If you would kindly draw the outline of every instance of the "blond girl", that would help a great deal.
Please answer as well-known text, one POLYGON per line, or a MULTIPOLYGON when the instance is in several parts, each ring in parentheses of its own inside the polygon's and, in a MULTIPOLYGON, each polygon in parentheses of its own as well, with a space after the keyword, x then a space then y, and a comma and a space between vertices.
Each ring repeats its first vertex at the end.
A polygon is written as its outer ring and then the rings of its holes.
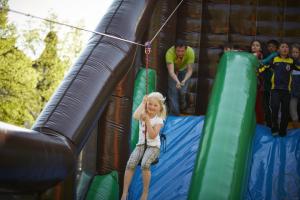
POLYGON ((142 175, 143 179, 143 192, 140 200, 146 200, 148 196, 149 184, 150 184, 151 174, 150 167, 152 162, 158 158, 160 151, 160 147, 161 143, 159 133, 163 125, 163 121, 166 116, 166 112, 165 99, 161 93, 157 92, 153 92, 145 96, 142 102, 136 110, 133 115, 134 119, 139 120, 139 138, 138 142, 127 163, 124 177, 123 192, 121 200, 126 200, 128 193, 128 189, 133 175, 136 167, 141 160, 142 175))

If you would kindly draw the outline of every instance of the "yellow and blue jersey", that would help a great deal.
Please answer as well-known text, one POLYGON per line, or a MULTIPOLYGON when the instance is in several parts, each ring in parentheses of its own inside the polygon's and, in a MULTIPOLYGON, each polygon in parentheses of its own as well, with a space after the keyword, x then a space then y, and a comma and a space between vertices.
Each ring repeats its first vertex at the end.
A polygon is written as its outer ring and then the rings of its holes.
POLYGON ((271 89, 275 89, 286 90, 290 91, 291 89, 292 75, 291 77, 292 70, 296 70, 300 71, 300 67, 299 63, 296 63, 293 59, 289 57, 285 58, 279 57, 281 56, 277 56, 272 59, 272 60, 269 66, 264 66, 260 68, 259 69, 259 73, 263 72, 266 68, 271 68, 271 69, 273 73, 271 79, 271 89))

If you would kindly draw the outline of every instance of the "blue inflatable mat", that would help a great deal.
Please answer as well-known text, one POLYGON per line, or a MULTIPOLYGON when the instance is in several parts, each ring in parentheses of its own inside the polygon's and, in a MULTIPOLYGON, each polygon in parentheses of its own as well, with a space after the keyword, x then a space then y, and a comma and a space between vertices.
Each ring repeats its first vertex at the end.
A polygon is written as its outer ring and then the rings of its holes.
POLYGON ((294 130, 289 130, 287 137, 272 136, 269 128, 258 125, 256 128, 256 134, 253 143, 251 169, 245 200, 281 200, 285 199, 292 200, 300 200, 300 129, 294 130))
MULTIPOLYGON (((243 199, 248 200, 280 200, 284 199, 293 200, 300 200, 300 129, 294 130, 289 130, 287 136, 282 138, 278 136, 273 137, 269 128, 257 124, 252 150, 251 160, 249 168, 250 171, 248 184, 246 187, 245 195, 243 199)), ((193 116, 185 117, 181 117, 169 116, 163 132, 167 135, 167 152, 161 152, 159 163, 151 167, 152 176, 149 191, 149 200, 155 200, 159 199, 170 200, 183 200, 187 199, 189 187, 199 144, 200 137, 204 121, 204 117, 197 117, 193 116)), ((142 180, 140 167, 137 168, 131 184, 129 192, 129 200, 136 200, 140 199, 143 184, 142 180)))
MULTIPOLYGON (((194 164, 198 149, 200 136, 203 127, 204 117, 194 117, 196 116, 181 117, 169 116, 166 123, 163 131, 167 139, 166 152, 161 151, 159 163, 151 167, 152 176, 149 191, 149 200, 156 200, 161 199, 166 200, 183 199, 187 199, 188 191, 193 170, 194 164)), ((139 200, 142 192, 143 185, 140 167, 137 167, 136 172, 134 176, 130 187, 128 199, 133 200, 139 200)))

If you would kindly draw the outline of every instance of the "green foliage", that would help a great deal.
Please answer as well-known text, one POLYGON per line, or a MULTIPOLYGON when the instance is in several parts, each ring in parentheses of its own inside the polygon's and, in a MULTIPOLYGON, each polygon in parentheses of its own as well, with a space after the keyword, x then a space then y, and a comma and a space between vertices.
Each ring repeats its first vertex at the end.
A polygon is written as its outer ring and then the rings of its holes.
POLYGON ((58 30, 57 24, 53 23, 54 22, 59 21, 58 18, 57 14, 53 13, 54 12, 49 12, 48 15, 47 19, 49 20, 47 21, 43 21, 44 26, 45 28, 44 30, 48 32, 57 32, 58 30))
POLYGON ((43 44, 43 40, 41 34, 40 29, 36 28, 32 28, 31 23, 31 21, 28 21, 29 26, 27 26, 25 30, 21 31, 21 34, 19 38, 18 36, 18 47, 28 54, 28 55, 36 58, 40 52, 41 44, 43 44))
MULTIPOLYGON (((18 30, 17 34, 15 25, 7 22, 7 10, 0 10, 0 120, 9 123, 21 126, 29 127, 32 125, 42 109, 60 83, 68 66, 81 50, 83 42, 82 36, 82 32, 75 29, 71 29, 67 31, 60 41, 55 30, 58 30, 57 25, 50 23, 44 23, 40 22, 38 28, 33 28, 30 20, 28 24, 31 27, 24 30, 18 30), (34 62, 28 57, 28 53, 36 57, 41 54, 34 62), (42 39, 43 35, 46 35, 45 40, 42 39)), ((0 0, 0 6, 7 7, 8 0, 0 0)), ((58 21, 56 16, 53 13, 48 19, 58 21)))
POLYGON ((15 48, 14 45, 16 41, 15 38, 1 38, 0 49, 0 55, 6 54, 7 52, 11 51, 15 48))
POLYGON ((4 29, 7 23, 7 10, 5 10, 8 6, 8 0, 0 0, 0 5, 3 9, 4 7, 4 9, 0 11, 0 28, 3 29, 4 29))
MULTIPOLYGON (((15 31, 15 25, 7 23, 7 10, 1 10, 0 13, 0 84, 0 120, 10 123, 22 126, 30 126, 34 121, 40 109, 36 88, 37 80, 37 73, 32 67, 32 62, 26 55, 15 47, 16 42, 15 31)), ((1 6, 7 8, 7 0, 0 0, 1 6)))
MULTIPOLYGON (((37 82, 37 74, 31 66, 31 60, 25 56, 26 55, 17 49, 12 47, 7 49, 10 49, 4 53, 0 54, 0 120, 3 121, 21 126, 30 125, 34 122, 35 118, 39 111, 40 107, 38 101, 38 97, 35 89, 37 82)), ((2 44, 7 42, 6 40, 0 39, 0 47, 2 44)))
POLYGON ((8 4, 8 0, 0 0, 0 5, 3 9, 0 10, 0 34, 1 38, 7 37, 5 38, 12 37, 15 35, 15 26, 7 23, 7 18, 8 10, 7 12, 8 4))
MULTIPOLYGON (((49 16, 46 18, 50 21, 39 21, 30 19, 26 23, 24 30, 19 30, 19 35, 17 45, 28 55, 34 59, 38 57, 41 52, 42 47, 44 46, 43 39, 49 32, 56 32, 58 36, 57 49, 58 57, 66 64, 64 65, 70 66, 75 58, 76 58, 82 49, 84 41, 83 31, 76 29, 66 27, 50 22, 51 21, 61 21, 64 23, 69 24, 68 22, 63 22, 64 21, 58 19, 57 15, 53 13, 49 13, 49 16)), ((82 27, 84 28, 84 24, 83 21, 79 21, 75 26, 82 27)))
POLYGON ((52 95, 54 91, 58 86, 62 79, 64 75, 66 67, 62 61, 58 58, 57 53, 57 45, 58 39, 56 33, 51 31, 47 35, 44 41, 45 41, 45 48, 40 57, 35 61, 34 65, 33 65, 36 69, 38 73, 38 80, 37 89, 41 98, 43 106, 44 106, 47 101, 49 100, 52 95))

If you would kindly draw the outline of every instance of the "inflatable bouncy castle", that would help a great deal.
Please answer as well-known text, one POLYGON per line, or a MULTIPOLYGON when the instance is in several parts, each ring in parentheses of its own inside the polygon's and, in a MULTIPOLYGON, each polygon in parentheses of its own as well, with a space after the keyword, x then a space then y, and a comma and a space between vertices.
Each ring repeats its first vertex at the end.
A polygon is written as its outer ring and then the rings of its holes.
MULTIPOLYGON (((203 0, 153 0, 149 1, 135 0, 115 0, 96 28, 96 32, 124 39, 120 40, 100 34, 93 34, 77 60, 47 104, 31 129, 20 128, 0 121, 0 199, 13 199, 119 199, 127 160, 136 139, 136 123, 132 118, 132 112, 145 94, 145 83, 148 76, 148 90, 158 91, 166 95, 168 74, 164 57, 167 49, 172 46, 177 38, 182 39, 195 50, 196 59, 188 93, 188 106, 184 112, 187 116, 168 116, 163 131, 166 136, 166 146, 161 152, 159 162, 151 167, 152 175, 149 196, 151 200, 218 199, 273 199, 300 199, 300 129, 290 129, 286 137, 274 137, 268 127, 256 123, 255 116, 256 77, 257 59, 250 53, 230 51, 220 57, 225 43, 231 43, 245 50, 253 39, 265 41, 272 39, 283 40, 291 43, 299 42, 300 18, 299 20, 300 2, 296 1, 237 0, 233 1, 203 0), (149 70, 144 70, 146 57, 143 44, 147 41, 151 41, 151 52, 148 59, 149 70)), ((128 199, 139 199, 142 191, 141 169, 137 169, 130 188, 128 199)))

